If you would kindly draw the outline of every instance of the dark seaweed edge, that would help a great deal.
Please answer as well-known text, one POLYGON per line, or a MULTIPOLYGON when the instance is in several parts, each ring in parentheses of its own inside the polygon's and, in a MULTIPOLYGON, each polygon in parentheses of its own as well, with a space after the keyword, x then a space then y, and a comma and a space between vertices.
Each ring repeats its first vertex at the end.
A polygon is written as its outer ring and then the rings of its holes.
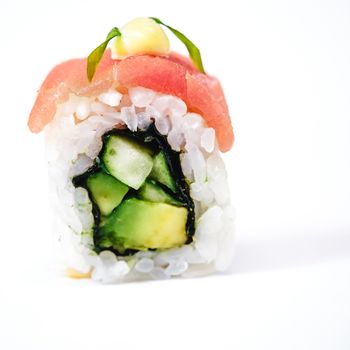
MULTIPOLYGON (((103 156, 106 150, 107 139, 112 135, 124 135, 127 137, 135 139, 138 142, 148 144, 155 153, 161 151, 164 153, 168 167, 172 177, 175 181, 176 189, 175 193, 165 185, 158 183, 164 191, 179 201, 182 202, 188 211, 186 226, 187 238, 185 244, 189 244, 193 241, 193 237, 195 230, 195 218, 194 203, 190 195, 190 190, 188 184, 182 171, 180 160, 180 152, 172 150, 165 136, 161 135, 157 130, 153 122, 146 131, 136 130, 138 131, 132 131, 128 129, 113 129, 105 133, 102 137, 102 147, 93 165, 86 171, 82 174, 73 177, 72 182, 75 187, 81 187, 87 190, 92 206, 92 212, 94 220, 93 235, 94 250, 97 254, 105 250, 109 250, 113 252, 118 256, 129 256, 134 254, 139 250, 127 249, 122 253, 112 247, 104 248, 99 246, 101 239, 99 226, 101 221, 101 216, 99 208, 93 199, 92 195, 87 186, 87 180, 89 176, 101 170, 109 174, 102 161, 103 156)), ((135 190, 130 189, 127 196, 135 195, 135 190)), ((154 249, 149 250, 154 252, 154 249)))

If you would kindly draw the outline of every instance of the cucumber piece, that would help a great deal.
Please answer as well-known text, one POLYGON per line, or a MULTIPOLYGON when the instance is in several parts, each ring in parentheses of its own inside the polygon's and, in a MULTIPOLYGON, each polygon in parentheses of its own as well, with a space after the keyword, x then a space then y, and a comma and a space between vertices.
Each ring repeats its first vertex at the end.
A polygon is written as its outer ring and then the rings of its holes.
POLYGON ((184 204, 174 198, 166 192, 159 186, 158 186, 156 182, 152 180, 146 180, 144 184, 141 187, 138 192, 138 195, 141 199, 152 202, 158 202, 170 204, 178 206, 183 206, 184 204))
POLYGON ((153 162, 151 152, 148 148, 141 145, 137 142, 127 137, 119 135, 109 135, 106 142, 105 149, 102 156, 102 160, 105 167, 108 172, 117 179, 127 185, 137 190, 143 183, 152 170, 153 162))
POLYGON ((175 192, 176 190, 176 185, 174 180, 170 172, 165 155, 163 152, 159 152, 154 158, 154 162, 152 170, 150 174, 150 178, 155 180, 163 184, 175 192))
POLYGON ((99 172, 93 174, 89 176, 86 183, 89 190, 102 215, 107 216, 119 205, 128 191, 129 187, 116 179, 114 177, 103 172, 99 172))
POLYGON ((178 207, 163 203, 154 203, 136 199, 137 198, 130 198, 123 201, 106 220, 100 232, 102 245, 107 248, 109 246, 121 253, 128 249, 146 250, 149 249, 165 249, 182 246, 187 240, 186 225, 188 213, 186 208, 182 207, 178 207))

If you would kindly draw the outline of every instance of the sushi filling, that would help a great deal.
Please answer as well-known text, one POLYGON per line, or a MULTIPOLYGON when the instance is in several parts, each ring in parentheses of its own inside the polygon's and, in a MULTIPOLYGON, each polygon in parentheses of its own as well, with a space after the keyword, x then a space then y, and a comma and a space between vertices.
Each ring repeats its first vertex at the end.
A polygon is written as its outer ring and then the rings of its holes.
POLYGON ((103 146, 92 167, 82 174, 78 175, 73 178, 74 187, 81 187, 86 189, 93 204, 92 209, 94 220, 93 236, 94 248, 97 253, 106 250, 111 250, 117 255, 131 255, 138 251, 157 250, 175 248, 192 242, 195 218, 194 211, 194 204, 190 196, 189 188, 182 171, 180 161, 180 153, 172 150, 165 137, 160 134, 152 123, 145 131, 138 130, 133 132, 127 129, 114 129, 106 133, 102 137, 103 146))

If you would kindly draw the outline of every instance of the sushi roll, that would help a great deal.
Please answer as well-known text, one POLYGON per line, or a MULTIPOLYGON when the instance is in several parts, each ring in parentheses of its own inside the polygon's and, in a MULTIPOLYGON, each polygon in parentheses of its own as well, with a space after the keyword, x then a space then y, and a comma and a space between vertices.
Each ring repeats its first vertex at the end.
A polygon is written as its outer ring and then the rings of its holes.
POLYGON ((71 277, 88 278, 105 283, 199 275, 225 270, 231 264, 234 233, 227 175, 221 153, 229 151, 233 143, 233 131, 225 98, 219 80, 205 73, 199 49, 185 35, 156 18, 135 18, 120 29, 112 28, 104 42, 91 52, 87 58, 70 60, 55 66, 42 84, 28 120, 29 129, 36 134, 44 130, 47 148, 50 199, 53 210, 55 231, 66 273, 71 277), (166 32, 178 38, 188 50, 189 58, 171 51, 166 32))

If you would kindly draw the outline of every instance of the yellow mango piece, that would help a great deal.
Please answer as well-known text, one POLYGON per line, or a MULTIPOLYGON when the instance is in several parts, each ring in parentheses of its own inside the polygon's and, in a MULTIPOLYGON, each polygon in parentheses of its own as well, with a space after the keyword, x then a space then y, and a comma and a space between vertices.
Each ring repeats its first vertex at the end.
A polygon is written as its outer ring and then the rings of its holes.
POLYGON ((133 55, 142 54, 164 55, 168 53, 170 48, 169 39, 159 24, 157 24, 154 20, 147 18, 136 18, 125 25, 121 30, 122 36, 115 39, 111 47, 113 58, 122 58, 133 55))

